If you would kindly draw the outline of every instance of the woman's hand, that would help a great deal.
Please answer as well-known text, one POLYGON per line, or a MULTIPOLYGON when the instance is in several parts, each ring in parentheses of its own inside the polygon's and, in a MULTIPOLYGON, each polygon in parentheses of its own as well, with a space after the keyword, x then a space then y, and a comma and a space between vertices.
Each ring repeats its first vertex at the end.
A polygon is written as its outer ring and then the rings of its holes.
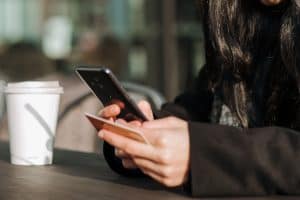
MULTIPOLYGON (((135 128, 144 133, 151 145, 141 143, 133 140, 105 130, 101 130, 99 133, 99 137, 117 148, 117 149, 130 157, 134 164, 146 174, 161 183, 169 187, 173 187, 181 185, 186 181, 189 169, 189 155, 190 146, 187 122, 174 117, 169 117, 167 118, 145 122, 144 122, 141 127, 135 125, 135 128)), ((129 126, 133 125, 127 124, 129 126)))
MULTIPOLYGON (((117 104, 113 104, 108 106, 107 106, 100 110, 99 115, 100 116, 107 119, 114 121, 116 120, 121 111, 121 107, 117 104)), ((136 169, 137 167, 134 163, 130 156, 123 151, 116 148, 115 151, 115 155, 121 159, 122 161, 123 166, 128 169, 136 169)), ((145 101, 142 101, 138 103, 138 106, 148 119, 153 120, 153 113, 151 107, 149 103, 145 101)), ((141 126, 141 122, 137 121, 133 121, 129 124, 136 126, 141 126)))

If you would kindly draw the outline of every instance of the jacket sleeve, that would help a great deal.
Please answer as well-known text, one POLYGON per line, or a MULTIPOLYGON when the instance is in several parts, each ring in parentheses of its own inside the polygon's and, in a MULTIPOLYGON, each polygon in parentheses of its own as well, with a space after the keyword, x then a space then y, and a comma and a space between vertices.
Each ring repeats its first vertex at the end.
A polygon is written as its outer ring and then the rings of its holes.
POLYGON ((189 122, 190 146, 190 176, 188 188, 193 196, 219 196, 270 195, 274 194, 289 195, 300 195, 300 133, 289 129, 274 127, 258 128, 248 129, 240 129, 232 127, 194 122, 189 122))

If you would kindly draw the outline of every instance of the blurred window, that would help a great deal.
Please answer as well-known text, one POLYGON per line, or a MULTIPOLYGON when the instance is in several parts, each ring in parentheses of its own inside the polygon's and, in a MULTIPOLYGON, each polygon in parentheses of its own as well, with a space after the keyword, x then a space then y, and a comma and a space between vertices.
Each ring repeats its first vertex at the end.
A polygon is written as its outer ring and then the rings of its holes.
POLYGON ((77 64, 104 65, 110 66, 123 81, 132 81, 148 85, 165 94, 168 99, 172 98, 180 91, 191 84, 191 80, 195 77, 199 69, 204 63, 203 41, 201 25, 198 18, 195 0, 70 0, 0 0, 0 79, 11 80, 20 80, 20 76, 13 72, 21 71, 30 74, 23 77, 33 78, 46 75, 55 71, 64 72, 66 76, 73 71, 72 67, 77 64), (40 50, 53 64, 53 71, 37 63, 30 63, 26 66, 16 62, 13 67, 7 62, 2 61, 8 57, 12 58, 11 53, 16 54, 8 50, 17 43, 23 43, 30 44, 40 50), (31 70, 41 68, 39 74, 31 70), (37 66, 28 68, 29 64, 37 66))

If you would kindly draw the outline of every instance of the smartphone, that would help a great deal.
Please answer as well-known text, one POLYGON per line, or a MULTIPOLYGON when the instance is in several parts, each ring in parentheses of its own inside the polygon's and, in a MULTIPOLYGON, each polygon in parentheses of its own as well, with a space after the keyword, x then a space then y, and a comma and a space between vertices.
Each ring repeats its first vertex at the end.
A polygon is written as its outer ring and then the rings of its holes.
POLYGON ((115 133, 134 140, 147 144, 150 144, 144 135, 140 132, 134 129, 124 125, 111 121, 105 119, 88 113, 85 113, 85 115, 93 125, 98 131, 101 129, 105 129, 109 131, 111 131, 115 133))
POLYGON ((147 118, 138 107, 136 104, 130 97, 121 84, 112 72, 111 70, 105 67, 92 67, 78 66, 75 70, 81 79, 90 89, 98 98, 105 107, 112 104, 117 104, 121 108, 121 112, 118 117, 129 121, 134 120, 145 121, 149 120, 147 118))

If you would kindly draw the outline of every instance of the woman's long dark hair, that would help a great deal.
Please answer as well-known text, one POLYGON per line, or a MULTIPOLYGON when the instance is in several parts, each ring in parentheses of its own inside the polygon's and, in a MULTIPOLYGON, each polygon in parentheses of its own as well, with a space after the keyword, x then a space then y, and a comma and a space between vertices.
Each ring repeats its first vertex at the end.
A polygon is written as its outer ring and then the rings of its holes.
MULTIPOLYGON (((248 127, 249 123, 251 112, 256 113, 260 108, 256 105, 251 105, 251 90, 257 91, 257 87, 266 87, 262 85, 255 85, 256 82, 263 83, 267 80, 260 80, 268 77, 260 75, 266 73, 274 73, 273 79, 268 81, 276 80, 277 83, 272 86, 273 93, 269 95, 269 101, 275 105, 282 95, 280 92, 283 83, 292 77, 300 85, 300 9, 295 0, 287 0, 277 6, 269 7, 264 5, 258 0, 199 0, 200 7, 202 10, 206 43, 206 55, 207 63, 211 69, 211 85, 212 89, 218 88, 222 91, 225 102, 238 117, 244 127, 248 127), (269 62, 270 70, 261 68, 269 62)), ((251 116, 257 119, 265 117, 263 116, 251 116)), ((258 99, 260 94, 258 93, 255 98, 258 99)), ((262 91, 261 96, 266 95, 262 91)), ((269 107, 269 110, 276 109, 269 107)))

